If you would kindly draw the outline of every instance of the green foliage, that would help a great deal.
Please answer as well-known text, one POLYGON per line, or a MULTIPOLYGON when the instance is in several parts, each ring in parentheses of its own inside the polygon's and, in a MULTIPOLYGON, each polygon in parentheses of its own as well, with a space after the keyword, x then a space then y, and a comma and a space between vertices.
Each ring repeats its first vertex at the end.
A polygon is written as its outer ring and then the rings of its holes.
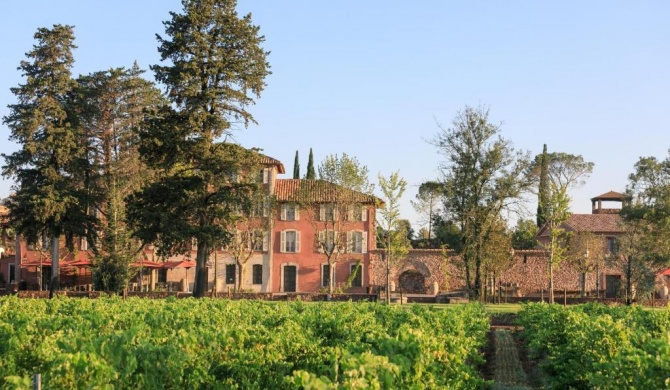
POLYGON ((313 152, 311 147, 310 149, 308 161, 307 170, 306 174, 305 179, 312 180, 316 179, 316 175, 314 163, 313 152))
POLYGON ((500 138, 500 126, 491 123, 488 118, 489 110, 484 107, 474 108, 466 107, 454 118, 452 128, 441 128, 433 141, 439 152, 445 159, 440 168, 444 181, 444 219, 452 222, 457 226, 460 237, 459 253, 463 260, 465 278, 469 294, 473 298, 478 298, 481 289, 483 252, 491 229, 500 218, 504 210, 510 210, 518 201, 524 192, 529 189, 531 182, 527 174, 530 163, 528 156, 515 150, 510 141, 500 138))
MULTIPOLYGON (((547 145, 543 144, 543 151, 539 158, 539 174, 538 196, 537 219, 537 227, 540 228, 547 222, 546 215, 546 210, 548 206, 548 166, 547 145)), ((536 162, 538 159, 536 156, 536 162)))
POLYGON ((421 217, 420 223, 424 226, 427 225, 427 235, 426 239, 430 241, 432 237, 433 229, 433 223, 434 217, 440 213, 440 202, 443 192, 443 188, 440 183, 432 181, 421 183, 418 192, 414 201, 410 201, 414 209, 421 217))
POLYGON ((51 301, 2 298, 0 304, 3 320, 0 324, 0 388, 29 384, 32 373, 41 372, 44 386, 50 388, 104 388, 191 389, 228 388, 265 389, 324 388, 329 389, 362 388, 397 389, 401 388, 452 389, 484 388, 485 383, 479 376, 475 366, 483 361, 477 350, 483 346, 489 325, 487 316, 480 305, 466 305, 450 310, 437 310, 425 307, 402 307, 363 303, 278 303, 247 301, 203 300, 149 300, 109 298, 89 300, 59 298, 51 301))
POLYGON ((198 242, 196 260, 194 296, 204 297, 207 284, 206 263, 214 247, 226 245, 234 234, 237 207, 259 188, 259 184, 237 178, 257 173, 258 155, 220 138, 228 135, 238 122, 245 126, 256 121, 247 108, 253 104, 265 87, 265 77, 270 74, 267 53, 261 46, 265 38, 259 34, 259 27, 252 24, 251 15, 237 16, 235 0, 183 0, 183 13, 172 12, 170 20, 164 22, 166 37, 158 36, 160 57, 167 65, 152 65, 158 82, 165 86, 170 103, 153 114, 142 128, 140 153, 144 162, 157 171, 158 180, 131 196, 128 215, 137 237, 146 243, 154 242, 161 254, 183 253, 193 238, 198 242))
POLYGON ((343 153, 341 157, 336 154, 327 156, 324 159, 318 167, 319 178, 328 182, 337 184, 343 187, 366 194, 371 194, 374 190, 374 184, 370 183, 368 176, 369 175, 367 166, 362 165, 356 158, 343 153))
POLYGON ((535 237, 538 231, 538 228, 534 222, 530 220, 524 219, 518 220, 512 235, 512 247, 517 250, 530 249, 534 249, 538 244, 538 243, 535 237))
POLYGON ((293 177, 293 179, 300 179, 300 172, 299 155, 297 149, 294 160, 293 177))
POLYGON ((518 314, 519 324, 524 327, 523 335, 527 340, 532 353, 542 359, 541 367, 548 388, 666 388, 670 370, 670 357, 667 336, 670 329, 670 311, 647 311, 637 307, 609 307, 599 304, 588 304, 568 308, 556 305, 528 304, 518 314))

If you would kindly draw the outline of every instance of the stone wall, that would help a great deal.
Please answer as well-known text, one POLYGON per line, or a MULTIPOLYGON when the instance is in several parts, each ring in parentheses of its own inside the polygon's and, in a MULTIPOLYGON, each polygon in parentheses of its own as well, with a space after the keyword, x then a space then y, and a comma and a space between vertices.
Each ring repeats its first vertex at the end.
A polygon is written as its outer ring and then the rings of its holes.
MULTIPOLYGON (((424 277, 425 293, 432 294, 436 282, 440 292, 444 292, 464 290, 466 285, 462 264, 459 257, 452 253, 437 249, 413 249, 401 260, 393 263, 390 271, 392 284, 396 286, 400 286, 400 275, 407 270, 420 272, 424 277)), ((506 285, 518 287, 520 294, 524 296, 539 294, 542 288, 546 292, 548 285, 548 273, 546 252, 541 250, 521 250, 515 252, 516 263, 499 277, 499 281, 506 285)), ((568 290, 574 292, 580 290, 580 275, 579 271, 565 263, 554 270, 554 287, 556 291, 568 290)), ((374 251, 372 255, 372 263, 373 283, 377 286, 385 286, 386 264, 382 259, 381 251, 374 251)), ((621 275, 619 271, 604 267, 600 271, 600 289, 605 290, 605 274, 621 275)), ((596 291, 596 273, 589 273, 586 277, 586 291, 596 291)))

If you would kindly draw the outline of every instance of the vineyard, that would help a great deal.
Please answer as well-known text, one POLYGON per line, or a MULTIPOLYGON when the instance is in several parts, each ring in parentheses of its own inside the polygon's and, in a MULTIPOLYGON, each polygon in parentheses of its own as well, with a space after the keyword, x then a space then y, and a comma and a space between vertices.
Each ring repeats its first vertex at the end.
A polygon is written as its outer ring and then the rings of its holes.
POLYGON ((418 306, 404 307, 365 303, 280 303, 195 299, 142 300, 138 299, 65 299, 43 300, 7 298, 0 301, 0 388, 30 388, 32 374, 41 373, 43 386, 50 389, 79 388, 208 389, 212 388, 239 389, 328 389, 361 388, 395 389, 426 388, 474 389, 487 386, 476 370, 482 359, 479 352, 485 341, 489 323, 481 305, 464 305, 451 310, 439 310, 418 306))
POLYGON ((598 304, 589 304, 565 308, 558 305, 528 304, 518 314, 519 324, 524 327, 523 335, 530 349, 540 361, 540 366, 547 388, 608 389, 658 389, 670 387, 670 310, 651 311, 636 307, 610 307, 598 304))

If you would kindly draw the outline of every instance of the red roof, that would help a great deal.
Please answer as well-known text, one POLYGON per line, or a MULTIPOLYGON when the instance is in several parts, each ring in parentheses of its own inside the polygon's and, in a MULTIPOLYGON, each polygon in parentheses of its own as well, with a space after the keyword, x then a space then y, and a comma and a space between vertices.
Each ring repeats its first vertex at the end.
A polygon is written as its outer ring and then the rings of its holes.
POLYGON ((618 200, 622 201, 628 198, 628 196, 618 192, 612 191, 610 191, 590 199, 593 201, 598 200, 605 200, 618 201, 618 200))
POLYGON ((278 173, 284 174, 285 170, 284 166, 282 162, 274 158, 265 155, 261 155, 260 163, 263 165, 267 165, 276 166, 278 167, 278 173))
POLYGON ((347 202, 367 204, 382 204, 384 202, 374 196, 351 190, 341 186, 322 180, 294 179, 277 179, 275 183, 275 194, 279 202, 297 202, 320 203, 347 202))
MULTIPOLYGON (((563 228, 570 231, 581 232, 588 232, 604 234, 620 234, 624 232, 620 225, 621 218, 619 214, 571 214, 566 221, 562 225, 563 228)), ((538 234, 538 237, 545 237, 549 235, 549 230, 545 225, 538 234)))

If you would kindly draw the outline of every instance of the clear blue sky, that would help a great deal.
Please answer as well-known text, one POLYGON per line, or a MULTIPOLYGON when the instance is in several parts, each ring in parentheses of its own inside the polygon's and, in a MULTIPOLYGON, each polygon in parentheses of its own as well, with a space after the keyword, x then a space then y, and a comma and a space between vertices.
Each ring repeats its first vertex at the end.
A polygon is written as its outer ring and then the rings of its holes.
MULTIPOLYGON (((240 0, 240 13, 251 12, 265 37, 273 74, 261 99, 250 109, 260 124, 235 132, 236 140, 247 147, 261 147, 267 154, 283 161, 290 176, 295 151, 299 149, 304 174, 309 148, 313 148, 317 164, 327 154, 347 152, 368 166, 376 183, 376 174, 399 170, 410 184, 402 210, 405 217, 416 220, 408 200, 414 197, 418 183, 437 177, 440 158, 434 147, 425 142, 437 133, 436 120, 448 126, 457 111, 467 105, 490 105, 492 121, 503 123, 502 134, 520 149, 539 153, 546 142, 550 150, 581 154, 596 167, 586 185, 572 192, 572 211, 590 213, 590 197, 612 190, 621 191, 639 156, 665 157, 670 146, 670 2, 666 1, 420 1, 302 1, 240 0)), ((7 115, 6 105, 16 101, 8 89, 23 81, 16 67, 33 44, 34 30, 58 23, 74 25, 77 41, 75 75, 131 64, 136 60, 144 68, 159 62, 155 33, 163 34, 162 21, 169 18, 168 12, 181 10, 180 0, 126 0, 104 1, 76 0, 4 0, 0 14, 0 34, 3 38, 0 60, 0 115, 7 115)), ((7 141, 8 129, 0 125, 0 152, 9 153, 17 147, 7 141)), ((0 197, 8 196, 11 182, 0 181, 0 197)))

